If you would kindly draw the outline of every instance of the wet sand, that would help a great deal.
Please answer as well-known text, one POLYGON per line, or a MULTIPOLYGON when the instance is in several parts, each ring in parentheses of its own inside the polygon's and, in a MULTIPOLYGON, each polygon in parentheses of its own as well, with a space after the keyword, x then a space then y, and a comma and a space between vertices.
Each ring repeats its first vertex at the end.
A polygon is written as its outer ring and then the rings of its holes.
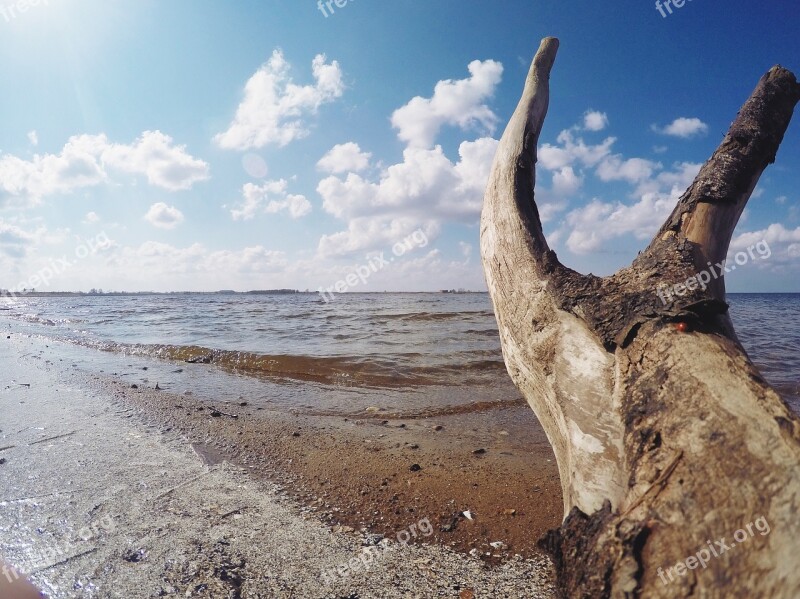
POLYGON ((435 525, 435 533, 424 541, 442 544, 495 561, 517 554, 527 557, 538 553, 536 542, 546 531, 559 525, 562 511, 560 484, 552 448, 527 404, 422 419, 394 420, 377 413, 367 413, 358 419, 294 415, 239 405, 247 401, 216 404, 183 396, 111 382, 116 394, 162 424, 179 430, 190 438, 197 452, 211 463, 226 460, 249 469, 254 475, 285 485, 294 497, 331 524, 388 535, 403 528, 410 519, 426 517, 435 525))
POLYGON ((216 405, 195 398, 139 388, 69 369, 57 352, 40 341, 15 337, 0 344, 0 362, 4 365, 0 406, 0 447, 4 447, 0 501, 0 555, 55 597, 170 596, 223 597, 552 597, 550 563, 533 549, 539 534, 560 520, 560 490, 547 440, 526 422, 526 406, 397 422, 372 412, 357 421, 334 417, 302 417, 233 403, 216 405), (398 550, 374 561, 368 570, 336 577, 336 570, 381 540, 380 533, 398 550), (425 519, 432 524, 430 535, 416 535, 425 544, 403 548, 397 544, 398 532, 420 530, 425 519), (79 531, 98 522, 112 522, 112 530, 93 528, 87 539, 79 531), (55 548, 60 551, 49 560, 34 559, 55 548), (490 563, 451 549, 472 550, 490 563))

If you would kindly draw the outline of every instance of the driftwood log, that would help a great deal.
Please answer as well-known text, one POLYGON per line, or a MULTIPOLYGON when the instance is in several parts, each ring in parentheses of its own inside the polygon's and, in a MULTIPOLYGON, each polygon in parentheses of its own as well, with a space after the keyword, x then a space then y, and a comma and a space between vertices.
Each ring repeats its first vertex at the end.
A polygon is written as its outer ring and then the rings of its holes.
POLYGON ((734 228, 762 172, 774 159, 800 96, 800 86, 792 73, 777 65, 763 76, 723 140, 648 247, 629 266, 606 278, 580 274, 561 264, 544 237, 534 195, 537 142, 549 103, 549 75, 559 44, 555 38, 544 39, 533 62, 519 104, 499 144, 487 188, 481 223, 481 251, 488 288, 494 305, 508 372, 535 412, 553 446, 560 473, 565 514, 562 525, 539 542, 553 555, 560 589, 568 597, 743 597, 800 598, 800 421, 754 367, 736 337, 725 303, 724 279, 697 276, 725 259, 734 228), (689 281, 681 295, 664 293, 662 288, 689 281))

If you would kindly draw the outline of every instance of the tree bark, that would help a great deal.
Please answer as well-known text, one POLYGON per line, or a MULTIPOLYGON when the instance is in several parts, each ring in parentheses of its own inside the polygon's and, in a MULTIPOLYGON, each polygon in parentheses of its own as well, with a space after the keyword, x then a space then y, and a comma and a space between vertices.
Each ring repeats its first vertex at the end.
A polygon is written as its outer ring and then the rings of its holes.
POLYGON ((764 75, 712 158, 707 162, 648 247, 629 266, 608 277, 585 276, 562 265, 545 240, 534 198, 536 147, 549 102, 549 75, 559 44, 555 38, 545 38, 533 62, 519 103, 500 142, 487 187, 481 223, 481 250, 487 283, 495 309, 507 370, 536 413, 554 449, 562 484, 565 517, 560 529, 550 532, 541 543, 554 557, 560 587, 568 597, 800 597, 800 516, 800 421, 754 367, 738 341, 728 314, 723 276, 671 297, 663 290, 716 267, 725 257, 736 224, 763 170, 773 161, 800 96, 800 86, 793 74, 777 65, 764 75))

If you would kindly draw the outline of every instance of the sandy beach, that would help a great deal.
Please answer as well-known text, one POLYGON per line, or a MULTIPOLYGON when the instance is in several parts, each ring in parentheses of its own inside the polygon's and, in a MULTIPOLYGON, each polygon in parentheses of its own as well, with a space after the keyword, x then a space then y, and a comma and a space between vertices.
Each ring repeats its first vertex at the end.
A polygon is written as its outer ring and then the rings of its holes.
POLYGON ((540 453, 523 453, 518 435, 529 409, 524 405, 478 413, 444 415, 415 422, 394 421, 377 414, 354 421, 331 417, 297 417, 239 404, 218 404, 154 389, 155 384, 131 385, 79 371, 59 351, 58 345, 15 335, 3 338, 0 359, 4 367, 0 402, 0 469, 3 482, 0 497, 0 554, 11 567, 9 577, 26 574, 50 597, 436 597, 553 597, 549 560, 535 550, 535 540, 560 518, 560 489, 546 438, 524 439, 526 447, 541 447, 540 453))

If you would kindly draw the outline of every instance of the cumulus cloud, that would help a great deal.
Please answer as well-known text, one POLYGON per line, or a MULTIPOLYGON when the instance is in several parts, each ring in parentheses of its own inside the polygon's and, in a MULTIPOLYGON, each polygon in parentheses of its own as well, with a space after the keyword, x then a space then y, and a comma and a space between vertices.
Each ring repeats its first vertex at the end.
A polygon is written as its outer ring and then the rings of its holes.
POLYGON ((349 221, 347 230, 328 235, 323 235, 319 243, 319 253, 323 257, 347 256, 372 250, 389 249, 397 242, 406 238, 417 230, 422 230, 427 239, 431 240, 440 233, 440 223, 433 219, 424 220, 414 217, 392 216, 382 215, 380 216, 354 218, 349 221))
POLYGON ((329 177, 321 181, 317 189, 323 200, 323 209, 330 214, 348 222, 347 230, 323 236, 318 246, 322 255, 345 255, 357 252, 388 247, 420 226, 430 238, 438 234, 442 221, 476 222, 480 213, 486 184, 498 141, 487 137, 471 142, 462 142, 459 148, 459 162, 453 162, 445 156, 441 146, 430 149, 411 147, 405 150, 403 162, 388 167, 375 182, 350 172, 345 179, 329 177))
POLYGON ((345 179, 331 176, 324 179, 319 183, 317 190, 323 199, 323 207, 326 212, 343 219, 379 214, 415 214, 427 217, 433 216, 473 221, 478 217, 482 204, 483 195, 497 144, 496 139, 483 138, 470 142, 463 142, 459 147, 459 161, 454 163, 446 157, 441 146, 430 149, 411 147, 404 151, 403 162, 388 167, 376 182, 350 172, 345 179))
POLYGON ((496 87, 500 82, 503 70, 501 63, 492 60, 480 61, 476 60, 467 65, 470 75, 468 79, 440 81, 436 84, 432 98, 416 97, 392 114, 391 123, 398 131, 398 137, 412 147, 431 148, 442 126, 447 125, 457 126, 464 130, 477 127, 484 133, 493 133, 498 120, 495 114, 485 103, 494 93, 496 87))
POLYGON ((583 183, 583 178, 575 174, 573 167, 565 166, 553 174, 553 189, 554 193, 565 196, 571 195, 577 192, 581 187, 583 183))
POLYGON ((739 234, 731 241, 731 249, 742 249, 759 241, 764 240, 773 243, 787 243, 800 242, 800 227, 793 229, 787 229, 783 224, 775 223, 762 230, 739 234))
POLYGON ((730 244, 727 257, 728 263, 733 263, 740 252, 748 256, 747 268, 753 268, 769 271, 781 277, 783 281, 795 282, 800 271, 800 227, 788 228, 782 223, 774 223, 762 229, 735 234, 730 244))
POLYGON ((352 142, 336 145, 321 158, 317 164, 317 168, 322 171, 332 174, 348 172, 359 172, 368 168, 372 153, 362 152, 359 144, 352 142))
MULTIPOLYGON (((493 60, 471 62, 468 66, 470 77, 466 79, 438 81, 430 98, 416 97, 393 113, 391 121, 400 140, 406 143, 402 161, 390 166, 373 178, 358 173, 369 164, 370 155, 364 155, 355 143, 347 148, 336 146, 338 156, 329 154, 321 161, 320 168, 339 175, 325 177, 317 186, 325 211, 348 224, 345 230, 325 235, 320 240, 318 248, 320 256, 339 256, 391 247, 398 240, 420 228, 431 238, 438 234, 442 221, 477 222, 482 205, 483 195, 498 141, 488 136, 460 143, 457 162, 448 158, 440 144, 433 145, 443 126, 450 125, 466 130, 475 127, 486 132, 493 132, 498 119, 485 102, 492 96, 502 74, 503 66, 493 60)), ((569 173, 564 173, 564 185, 569 185, 569 173)))
POLYGON ((611 148, 616 141, 615 137, 609 137, 599 144, 592 145, 586 144, 582 138, 576 138, 573 132, 569 130, 563 130, 557 138, 558 146, 546 143, 541 145, 537 154, 539 165, 548 170, 558 170, 576 164, 589 167, 595 166, 611 153, 611 148))
POLYGON ((607 114, 602 112, 590 110, 584 114, 584 124, 583 126, 584 130, 595 132, 600 131, 606 128, 609 122, 607 114))
POLYGON ((646 193, 657 192, 663 190, 672 190, 673 193, 681 193, 687 189, 694 180, 702 167, 702 163, 680 162, 674 164, 672 170, 668 170, 662 171, 653 177, 648 179, 639 181, 635 191, 633 193, 633 197, 640 197, 646 193))
POLYGON ((587 205, 569 212, 562 227, 556 231, 556 239, 566 238, 566 247, 575 254, 586 254, 601 249, 606 242, 629 234, 640 240, 649 240, 671 212, 681 195, 691 183, 702 165, 693 163, 676 163, 673 169, 655 173, 662 166, 655 164, 640 164, 637 159, 623 160, 617 156, 611 165, 602 162, 598 169, 598 177, 604 180, 623 180, 635 186, 633 194, 638 200, 632 204, 621 202, 603 202, 596 198, 587 205))
POLYGON ((328 64, 325 55, 319 54, 312 60, 313 85, 296 85, 289 75, 290 66, 281 51, 276 49, 269 60, 245 84, 244 96, 228 129, 214 137, 214 142, 223 149, 246 150, 274 144, 282 147, 309 134, 307 119, 315 114, 323 104, 331 102, 342 95, 344 91, 341 68, 336 60, 328 64))
POLYGON ((37 146, 39 142, 39 141, 37 132, 34 129, 27 134, 27 137, 32 146, 37 146))
POLYGON ((452 161, 435 141, 443 126, 450 125, 466 130, 476 128, 484 132, 493 132, 498 119, 486 103, 493 94, 503 72, 503 65, 492 60, 480 61, 476 60, 467 65, 470 75, 467 79, 438 81, 430 98, 416 97, 393 113, 391 121, 399 139, 407 144, 402 161, 385 168, 373 177, 362 174, 370 165, 371 155, 364 153, 354 141, 337 146, 321 159, 317 167, 331 175, 320 181, 317 187, 324 211, 347 223, 346 229, 322 236, 318 246, 318 257, 340 256, 384 249, 420 228, 431 238, 439 233, 442 221, 453 220, 474 224, 479 217, 485 189, 498 141, 488 136, 460 143, 457 161, 452 161))
POLYGON ((89 211, 85 216, 83 220, 84 224, 94 224, 98 223, 101 219, 98 214, 93 211, 89 211))
POLYGON ((171 137, 158 131, 146 131, 132 145, 112 144, 105 148, 101 157, 103 162, 110 167, 131 173, 144 175, 150 184, 172 191, 186 190, 191 188, 194 184, 209 178, 209 168, 208 164, 189 155, 184 146, 175 146, 171 137))
POLYGON ((607 241, 626 235, 632 235, 640 239, 649 238, 668 215, 683 192, 691 183, 701 168, 701 164, 685 162, 677 163, 667 169, 659 162, 639 157, 626 157, 612 151, 617 138, 608 137, 599 144, 587 144, 580 136, 580 131, 590 129, 592 125, 608 124, 601 114, 591 110, 584 114, 583 122, 560 132, 555 144, 543 143, 538 150, 538 162, 542 169, 537 180, 536 195, 542 223, 552 220, 568 207, 568 199, 582 189, 590 172, 600 183, 621 182, 631 185, 630 197, 636 199, 632 205, 626 202, 604 202, 598 199, 568 213, 548 238, 554 244, 564 240, 568 249, 575 253, 582 254, 600 250, 607 241), (544 175, 548 171, 552 173, 552 184, 547 188, 544 175))
POLYGON ((184 216, 182 212, 176 208, 168 205, 162 202, 159 202, 152 205, 144 217, 149 223, 155 227, 165 229, 173 229, 183 222, 184 216))
POLYGON ((566 241, 567 247, 575 254, 586 254, 600 249, 604 242, 631 233, 638 239, 649 239, 669 214, 674 207, 677 197, 670 194, 648 193, 643 196, 640 201, 632 205, 627 205, 620 202, 605 203, 595 199, 587 205, 568 214, 566 219, 568 226, 572 229, 566 241))
POLYGON ((639 183, 650 178, 656 170, 660 168, 661 164, 640 158, 632 158, 625 160, 619 154, 605 158, 598 166, 596 172, 599 178, 604 182, 623 180, 633 184, 639 183))
POLYGON ((18 258, 24 256, 29 248, 33 245, 37 238, 36 234, 28 232, 17 226, 0 220, 0 254, 14 258, 18 258))
POLYGON ((189 155, 184 146, 174 145, 172 138, 158 131, 147 131, 130 145, 111 143, 104 134, 71 136, 59 154, 35 155, 30 161, 11 155, 0 156, 0 197, 21 197, 36 201, 48 195, 63 194, 109 181, 114 173, 127 173, 145 176, 151 185, 173 191, 190 189, 195 183, 209 178, 209 168, 208 164, 189 155))
POLYGON ((708 125, 703 122, 698 118, 695 117, 691 118, 681 117, 676 119, 668 125, 662 128, 655 125, 652 126, 653 130, 662 134, 682 138, 689 138, 698 135, 706 134, 708 130, 708 125))
POLYGON ((305 196, 287 193, 288 183, 285 179, 267 181, 261 185, 250 183, 245 184, 242 189, 243 197, 243 202, 232 209, 231 214, 234 220, 249 220, 253 218, 261 211, 268 213, 275 213, 287 211, 291 217, 295 219, 303 217, 311 212, 312 206, 305 196))

